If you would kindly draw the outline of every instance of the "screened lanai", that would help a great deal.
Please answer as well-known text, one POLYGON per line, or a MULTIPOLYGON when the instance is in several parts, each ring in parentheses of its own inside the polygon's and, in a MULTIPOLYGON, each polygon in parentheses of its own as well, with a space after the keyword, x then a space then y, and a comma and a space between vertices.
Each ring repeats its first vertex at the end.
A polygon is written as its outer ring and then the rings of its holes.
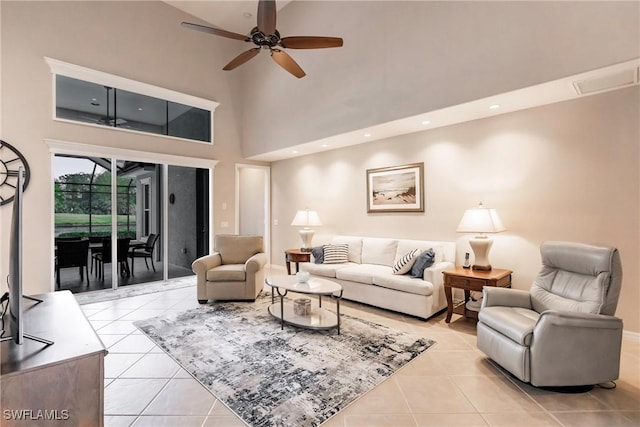
MULTIPOLYGON (((54 183, 54 243, 56 251, 54 270, 56 289, 69 289, 74 293, 163 280, 167 266, 169 277, 179 277, 193 274, 189 266, 197 254, 197 249, 190 250, 187 246, 196 241, 195 213, 193 220, 187 215, 172 221, 180 225, 179 237, 168 231, 167 243, 163 237, 163 174, 166 169, 171 180, 169 187, 182 196, 178 199, 186 203, 190 192, 195 193, 195 184, 180 177, 193 168, 170 167, 163 170, 163 165, 123 160, 83 156, 55 154, 53 167, 54 183), (67 247, 78 246, 81 253, 74 259, 68 260, 67 247), (112 211, 116 213, 117 235, 113 236, 112 211), (113 263, 111 245, 117 245, 115 264, 117 269, 112 269, 113 263), (163 248, 164 244, 169 244, 168 263, 163 258, 163 248), (115 181, 110 172, 113 164, 116 171, 115 181), (116 192, 111 190, 115 182, 116 192), (112 203, 115 194, 116 200, 112 203)), ((167 213, 169 220, 177 207, 171 206, 167 213)))

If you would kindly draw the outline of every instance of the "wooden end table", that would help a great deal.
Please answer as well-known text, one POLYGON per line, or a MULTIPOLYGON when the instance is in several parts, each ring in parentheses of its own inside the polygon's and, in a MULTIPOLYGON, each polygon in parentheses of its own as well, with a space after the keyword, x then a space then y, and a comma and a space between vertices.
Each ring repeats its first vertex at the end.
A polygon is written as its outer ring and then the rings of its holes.
POLYGON ((299 249, 286 249, 285 252, 287 274, 290 275, 291 273, 290 263, 294 261, 296 268, 296 274, 299 270, 299 262, 310 262, 311 252, 303 251, 299 249))
POLYGON ((482 292, 483 286, 506 287, 511 287, 511 277, 512 271, 505 269, 493 269, 489 271, 472 270, 471 268, 456 267, 455 269, 447 270, 443 272, 444 280, 444 289, 448 307, 445 322, 449 324, 454 310, 452 295, 452 288, 464 289, 465 299, 460 310, 456 309, 456 313, 469 317, 477 318, 477 312, 466 309, 466 303, 469 299, 471 291, 482 292))

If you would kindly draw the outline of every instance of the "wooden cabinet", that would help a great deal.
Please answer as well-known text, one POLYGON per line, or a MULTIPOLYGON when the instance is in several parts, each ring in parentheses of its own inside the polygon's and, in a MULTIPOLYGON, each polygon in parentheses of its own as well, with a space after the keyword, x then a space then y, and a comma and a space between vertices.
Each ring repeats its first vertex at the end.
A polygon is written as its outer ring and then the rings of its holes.
POLYGON ((0 343, 0 424, 4 427, 34 425, 89 426, 102 426, 104 422, 104 360, 106 349, 70 292, 64 291, 37 295, 44 302, 37 304, 28 300, 24 300, 24 332, 55 342, 49 346, 26 338, 22 345, 16 345, 12 340, 0 343))

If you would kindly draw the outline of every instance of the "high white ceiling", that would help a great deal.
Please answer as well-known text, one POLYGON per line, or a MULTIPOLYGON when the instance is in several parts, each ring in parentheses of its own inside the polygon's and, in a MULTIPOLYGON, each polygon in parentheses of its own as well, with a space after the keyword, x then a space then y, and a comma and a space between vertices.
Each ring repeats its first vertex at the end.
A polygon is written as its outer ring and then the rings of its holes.
MULTIPOLYGON (((576 98, 638 84, 640 77, 640 57, 633 60, 530 87, 477 100, 463 104, 387 123, 383 123, 370 128, 357 130, 317 141, 313 141, 252 157, 252 160, 275 161, 368 142, 391 137, 450 125, 576 98)), ((164 1, 216 27, 241 34, 249 34, 256 22, 257 1, 234 0, 236 1, 164 1)), ((276 9, 280 10, 292 0, 278 0, 276 9)))
MULTIPOLYGON (((257 9, 258 1, 246 1, 242 0, 222 1, 211 0, 207 1, 166 1, 165 2, 210 24, 215 27, 241 34, 249 34, 251 29, 256 26, 257 16, 257 9)), ((278 12, 292 0, 277 0, 276 5, 278 12)))

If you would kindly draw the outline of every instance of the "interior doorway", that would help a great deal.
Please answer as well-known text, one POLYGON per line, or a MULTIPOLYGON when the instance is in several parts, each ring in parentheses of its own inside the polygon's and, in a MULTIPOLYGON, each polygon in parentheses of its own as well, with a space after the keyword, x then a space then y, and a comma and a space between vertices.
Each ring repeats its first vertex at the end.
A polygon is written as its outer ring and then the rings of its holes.
POLYGON ((270 234, 270 168, 266 166, 253 165, 247 164, 236 164, 236 174, 235 197, 236 205, 235 214, 236 234, 245 234, 262 235, 264 240, 264 247, 267 258, 268 265, 271 265, 270 234))

